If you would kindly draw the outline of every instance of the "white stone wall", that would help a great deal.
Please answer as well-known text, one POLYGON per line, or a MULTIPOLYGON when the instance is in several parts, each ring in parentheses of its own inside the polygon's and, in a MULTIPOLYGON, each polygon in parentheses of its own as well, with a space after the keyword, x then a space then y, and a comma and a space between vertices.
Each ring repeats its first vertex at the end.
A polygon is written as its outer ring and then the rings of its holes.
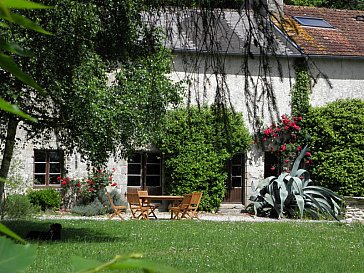
POLYGON ((313 85, 313 89, 310 98, 312 106, 321 106, 329 102, 332 102, 338 99, 353 98, 359 98, 364 100, 364 59, 338 59, 340 58, 332 59, 327 58, 325 59, 314 59, 316 66, 324 73, 328 76, 332 85, 331 89, 326 80, 322 78, 318 80, 317 84, 313 85))
MULTIPOLYGON (((176 57, 173 66, 174 72, 171 78, 176 81, 187 80, 190 82, 191 90, 191 103, 195 104, 199 103, 212 104, 215 99, 217 85, 217 81, 215 75, 211 74, 204 75, 204 59, 199 60, 199 65, 195 70, 199 74, 193 74, 194 71, 185 71, 186 63, 180 57, 176 57)), ((245 77, 241 70, 243 59, 241 56, 231 55, 233 56, 226 56, 225 61, 226 81, 229 91, 229 98, 235 110, 243 113, 246 120, 246 124, 252 133, 252 127, 248 119, 247 103, 244 89, 245 77)), ((291 87, 294 82, 294 71, 289 71, 293 66, 293 61, 289 62, 286 58, 281 58, 280 61, 282 65, 283 75, 282 80, 279 76, 276 62, 272 58, 271 74, 274 92, 276 96, 279 114, 290 114, 290 93, 291 87)), ((254 106, 258 108, 258 113, 264 108, 264 123, 270 123, 270 118, 267 101, 263 102, 259 102, 259 96, 261 95, 261 88, 258 88, 257 102, 254 106)), ((256 71, 260 69, 258 60, 254 61, 249 61, 249 68, 253 76, 254 82, 258 82, 256 71)), ((193 67, 194 55, 190 55, 191 63, 188 67, 193 67)), ((253 107, 252 101, 248 104, 253 107)))

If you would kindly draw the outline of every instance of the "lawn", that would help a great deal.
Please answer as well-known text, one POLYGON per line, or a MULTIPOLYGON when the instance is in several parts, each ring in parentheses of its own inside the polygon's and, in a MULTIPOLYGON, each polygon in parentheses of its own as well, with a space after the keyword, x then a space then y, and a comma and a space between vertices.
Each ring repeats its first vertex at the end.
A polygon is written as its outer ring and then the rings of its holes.
MULTIPOLYGON (((101 261, 108 261, 117 254, 142 253, 145 259, 162 264, 169 265, 183 272, 288 272, 364 272, 364 224, 348 225, 336 223, 298 222, 267 222, 263 223, 245 222, 178 221, 161 220, 157 221, 106 221, 84 220, 59 220, 63 227, 62 240, 58 242, 36 242, 38 246, 37 258, 27 272, 44 272, 48 273, 71 272, 70 257, 75 255, 101 261)), ((3 223, 23 237, 30 229, 45 230, 53 221, 34 221, 3 221, 3 223)))

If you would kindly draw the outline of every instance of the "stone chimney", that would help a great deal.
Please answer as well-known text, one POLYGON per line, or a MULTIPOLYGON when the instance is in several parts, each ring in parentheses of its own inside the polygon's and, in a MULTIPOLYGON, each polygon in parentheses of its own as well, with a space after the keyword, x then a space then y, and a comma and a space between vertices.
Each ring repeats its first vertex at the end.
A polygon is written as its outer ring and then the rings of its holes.
POLYGON ((283 12, 283 0, 245 0, 246 8, 256 10, 254 11, 260 10, 261 15, 267 15, 267 13, 279 14, 283 12))

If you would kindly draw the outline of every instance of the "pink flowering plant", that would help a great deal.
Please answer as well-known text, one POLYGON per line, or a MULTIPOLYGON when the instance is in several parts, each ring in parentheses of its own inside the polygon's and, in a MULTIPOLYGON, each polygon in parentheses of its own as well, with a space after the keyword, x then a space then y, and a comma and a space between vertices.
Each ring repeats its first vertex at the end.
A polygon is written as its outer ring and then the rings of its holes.
MULTIPOLYGON (((305 142, 305 137, 302 133, 301 126, 302 117, 290 117, 284 114, 277 122, 265 128, 260 129, 256 135, 256 142, 262 145, 266 151, 270 151, 275 154, 279 160, 277 164, 270 166, 272 171, 276 170, 286 172, 290 172, 293 163, 297 156, 301 153, 302 147, 300 143, 305 142)), ((305 153, 304 164, 307 167, 312 163, 310 151, 305 153)))
POLYGON ((96 198, 100 198, 104 193, 105 187, 110 186, 116 187, 117 185, 113 179, 113 175, 115 171, 115 168, 110 171, 101 169, 97 169, 92 172, 87 178, 77 179, 65 178, 59 177, 58 179, 61 185, 61 193, 63 204, 64 209, 68 209, 76 203, 85 205, 93 202, 96 198))

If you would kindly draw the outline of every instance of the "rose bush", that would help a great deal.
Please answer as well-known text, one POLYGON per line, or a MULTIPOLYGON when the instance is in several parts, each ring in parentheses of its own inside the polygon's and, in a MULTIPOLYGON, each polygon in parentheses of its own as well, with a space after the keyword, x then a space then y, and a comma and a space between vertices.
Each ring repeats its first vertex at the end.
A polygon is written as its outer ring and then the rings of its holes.
POLYGON ((99 169, 93 171, 88 177, 79 179, 72 179, 68 177, 63 178, 61 177, 56 178, 60 181, 61 187, 61 193, 63 204, 63 209, 70 209, 74 204, 83 205, 87 205, 91 203, 96 199, 101 197, 104 193, 105 187, 110 186, 116 187, 117 183, 113 181, 113 173, 115 172, 115 168, 111 171, 99 169))
MULTIPOLYGON (((262 128, 256 133, 256 142, 262 145, 265 151, 270 151, 276 155, 278 159, 278 162, 270 167, 272 171, 277 170, 280 172, 290 172, 292 165, 294 161, 300 153, 302 149, 301 143, 306 142, 306 136, 302 132, 301 127, 301 123, 303 119, 301 116, 295 117, 290 117, 287 115, 283 114, 276 124, 274 123, 268 127, 262 128)), ((303 165, 307 167, 312 163, 311 156, 311 152, 306 152, 303 165)))

